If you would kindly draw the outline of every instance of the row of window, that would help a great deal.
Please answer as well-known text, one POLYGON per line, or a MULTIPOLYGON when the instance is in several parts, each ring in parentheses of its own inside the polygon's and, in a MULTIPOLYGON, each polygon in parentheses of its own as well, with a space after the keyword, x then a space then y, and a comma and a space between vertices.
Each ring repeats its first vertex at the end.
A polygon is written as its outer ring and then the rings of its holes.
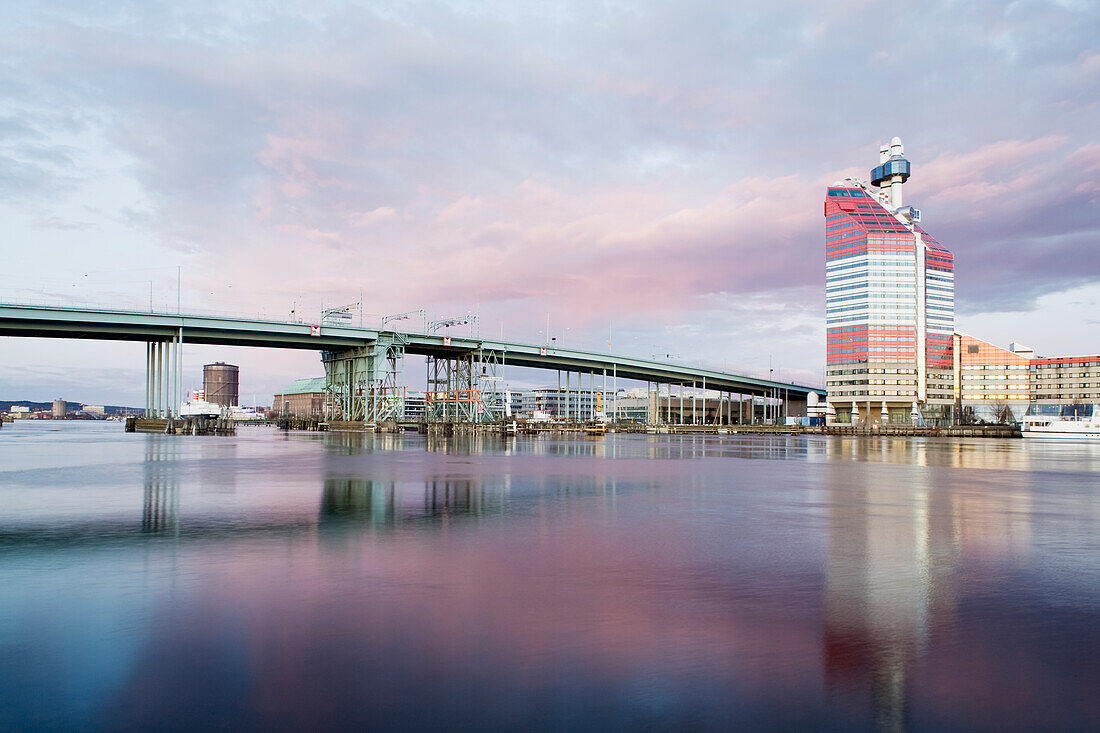
POLYGON ((846 369, 828 370, 827 375, 831 376, 853 374, 916 374, 916 369, 886 368, 856 368, 854 369, 846 369))
POLYGON ((1031 370, 1035 372, 1033 376, 1038 379, 1048 379, 1069 377, 1078 376, 1084 377, 1099 374, 1100 370, 1093 370, 1075 373, 1069 372, 1064 372, 1060 369, 1053 372, 1041 372, 1032 365, 1031 370))
POLYGON ((960 368, 964 371, 984 371, 1027 370, 1027 365, 965 365, 960 368))
POLYGON ((1067 368, 1079 368, 1083 367, 1100 368, 1100 362, 1094 361, 1086 362, 1047 363, 1041 363, 1031 364, 1031 368, 1036 369, 1048 369, 1052 368, 1056 369, 1067 368))
POLYGON ((888 390, 845 390, 831 393, 831 396, 902 396, 912 398, 916 396, 916 392, 912 390, 908 391, 888 390))

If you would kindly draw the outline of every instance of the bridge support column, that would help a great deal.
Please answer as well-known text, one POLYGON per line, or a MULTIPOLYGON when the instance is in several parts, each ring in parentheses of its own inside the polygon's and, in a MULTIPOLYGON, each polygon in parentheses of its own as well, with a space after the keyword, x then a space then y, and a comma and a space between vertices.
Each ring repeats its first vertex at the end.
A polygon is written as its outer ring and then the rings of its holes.
POLYGON ((613 385, 612 387, 614 403, 614 419, 617 424, 619 420, 618 402, 617 399, 618 394, 617 389, 617 365, 613 365, 612 374, 613 372, 613 385))
POLYGON ((169 360, 167 386, 167 409, 166 411, 167 417, 172 418, 178 408, 178 404, 176 401, 176 395, 178 376, 178 354, 179 350, 177 340, 174 335, 169 342, 169 360))
POLYGON ((155 363, 154 372, 154 417, 161 417, 162 397, 161 383, 162 375, 163 349, 163 343, 158 341, 154 345, 154 359, 155 363))
POLYGON ((147 418, 150 417, 151 409, 151 384, 152 342, 146 342, 146 356, 145 391, 145 400, 143 416, 147 418))

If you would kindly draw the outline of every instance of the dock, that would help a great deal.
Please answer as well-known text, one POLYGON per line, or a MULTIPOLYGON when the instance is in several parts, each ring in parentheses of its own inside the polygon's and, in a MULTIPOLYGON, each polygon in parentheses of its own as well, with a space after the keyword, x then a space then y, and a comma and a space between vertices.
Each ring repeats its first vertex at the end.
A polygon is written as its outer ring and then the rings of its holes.
POLYGON ((144 418, 130 417, 125 420, 125 432, 153 433, 176 435, 234 435, 236 431, 235 422, 226 418, 215 418, 199 416, 187 416, 178 418, 144 418))

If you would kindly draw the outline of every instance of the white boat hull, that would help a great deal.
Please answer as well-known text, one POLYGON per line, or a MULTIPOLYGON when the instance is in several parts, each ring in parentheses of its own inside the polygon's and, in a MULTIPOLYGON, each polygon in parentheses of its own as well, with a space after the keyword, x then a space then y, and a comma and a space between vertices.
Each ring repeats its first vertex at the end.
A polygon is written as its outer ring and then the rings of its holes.
POLYGON ((1060 440, 1081 440, 1100 441, 1100 426, 1085 430, 1076 430, 1056 429, 1034 428, 1020 431, 1023 438, 1033 439, 1060 440))

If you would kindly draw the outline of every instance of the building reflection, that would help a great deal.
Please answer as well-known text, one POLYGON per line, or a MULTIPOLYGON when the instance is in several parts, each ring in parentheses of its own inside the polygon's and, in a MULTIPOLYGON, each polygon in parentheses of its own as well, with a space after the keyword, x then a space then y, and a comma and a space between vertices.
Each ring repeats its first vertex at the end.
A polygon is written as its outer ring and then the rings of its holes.
POLYGON ((912 466, 938 466, 942 467, 1029 471, 1033 469, 1034 446, 1028 446, 1021 440, 962 439, 948 438, 859 437, 825 437, 809 439, 806 454, 814 462, 845 460, 902 464, 912 466))
POLYGON ((179 533, 179 441, 172 436, 146 435, 143 474, 144 485, 142 523, 142 533, 179 533))
POLYGON ((885 466, 874 472, 853 464, 851 459, 924 466, 988 466, 988 459, 954 445, 938 446, 916 441, 860 439, 827 441, 828 544, 825 581, 826 621, 823 655, 826 684, 834 695, 870 694, 880 730, 902 730, 907 727, 908 695, 913 667, 927 647, 930 635, 954 622, 962 557, 985 554, 1000 557, 1013 552, 1026 552, 1030 542, 1031 499, 1024 486, 1019 492, 1005 491, 999 473, 964 474, 937 470, 915 471, 885 466))

